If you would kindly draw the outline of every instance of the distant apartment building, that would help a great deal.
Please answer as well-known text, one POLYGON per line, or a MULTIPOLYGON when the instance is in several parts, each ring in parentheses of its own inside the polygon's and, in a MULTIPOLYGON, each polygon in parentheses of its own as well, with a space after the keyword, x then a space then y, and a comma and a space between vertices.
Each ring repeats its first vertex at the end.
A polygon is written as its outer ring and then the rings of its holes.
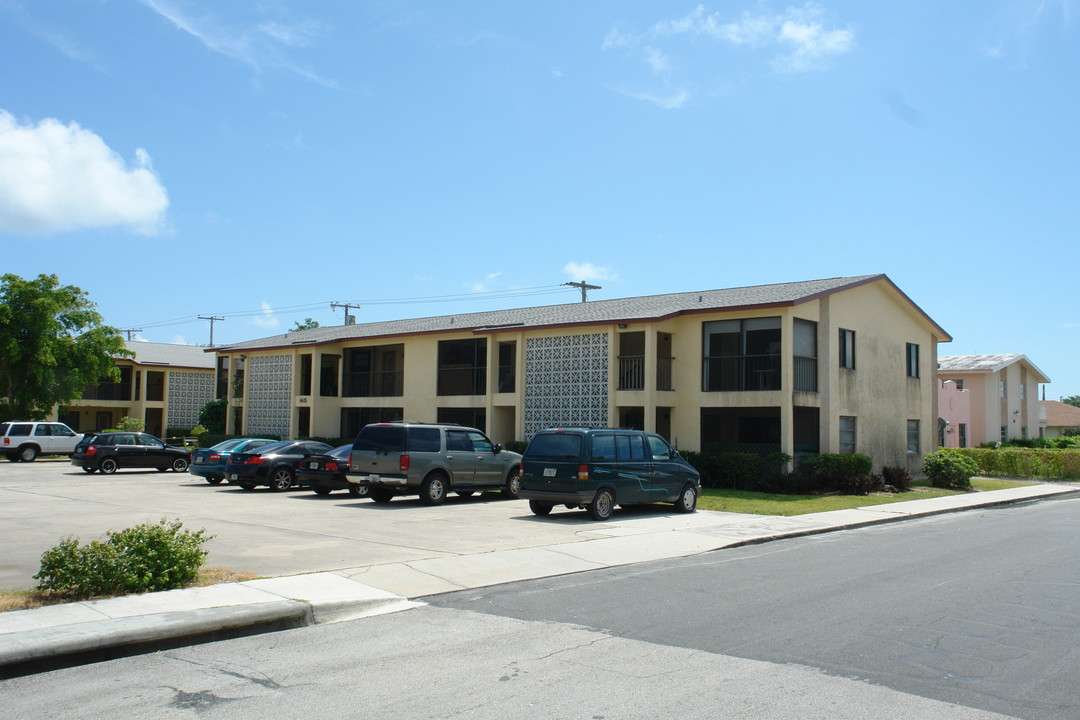
POLYGON ((685 450, 783 452, 794 456, 824 452, 859 452, 873 456, 877 465, 919 466, 921 456, 935 448, 937 344, 952 338, 884 275, 859 276, 318 328, 214 347, 218 397, 230 397, 229 431, 284 436, 351 437, 370 422, 400 420, 454 422, 483 428, 495 441, 527 440, 538 430, 553 426, 623 426, 658 432, 685 450))
POLYGON ((938 441, 945 447, 971 447, 1017 439, 1041 437, 1045 427, 1039 400, 1039 384, 1051 381, 1023 354, 941 356, 938 361, 940 427, 938 441))
POLYGON ((135 354, 133 358, 117 358, 116 363, 120 376, 118 380, 104 379, 86 388, 80 400, 73 401, 58 412, 58 419, 79 432, 98 431, 113 427, 120 418, 127 416, 144 419, 147 433, 162 437, 168 428, 189 429, 197 425, 199 412, 204 405, 215 397, 215 374, 214 359, 199 346, 128 341, 125 346, 135 354))

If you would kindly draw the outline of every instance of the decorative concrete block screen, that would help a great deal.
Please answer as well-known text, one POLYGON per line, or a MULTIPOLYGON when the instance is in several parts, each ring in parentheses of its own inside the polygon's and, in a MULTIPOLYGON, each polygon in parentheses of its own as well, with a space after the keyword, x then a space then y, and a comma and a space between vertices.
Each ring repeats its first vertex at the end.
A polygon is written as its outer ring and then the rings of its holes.
POLYGON ((525 439, 529 439, 538 431, 552 426, 605 427, 608 423, 608 336, 607 333, 526 339, 524 385, 525 394, 523 415, 525 439))
POLYGON ((206 403, 214 399, 215 387, 215 373, 204 373, 180 371, 169 371, 166 428, 192 429, 198 422, 199 412, 206 403))
POLYGON ((248 359, 247 386, 244 400, 246 424, 246 433, 254 435, 275 435, 285 439, 290 437, 290 427, 293 367, 291 355, 261 356, 248 359))

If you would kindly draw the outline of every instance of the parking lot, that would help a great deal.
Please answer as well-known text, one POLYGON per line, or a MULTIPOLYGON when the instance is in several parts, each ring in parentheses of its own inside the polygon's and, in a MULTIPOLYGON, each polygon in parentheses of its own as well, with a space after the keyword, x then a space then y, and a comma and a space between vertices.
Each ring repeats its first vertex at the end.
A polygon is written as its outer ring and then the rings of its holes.
MULTIPOLYGON (((69 535, 85 541, 102 538, 106 532, 166 517, 180 519, 188 529, 205 528, 216 537, 206 545, 211 554, 206 565, 273 576, 541 546, 595 538, 596 525, 583 512, 557 513, 544 519, 533 516, 524 500, 505 500, 497 493, 485 493, 468 498, 451 495, 442 506, 424 506, 414 497, 403 497, 383 505, 337 492, 323 498, 306 489, 277 493, 261 488, 250 492, 228 485, 213 486, 187 473, 123 470, 111 475, 87 474, 62 459, 40 459, 32 463, 0 462, 0 544, 5 549, 0 560, 0 591, 33 588, 42 552, 69 535)), ((670 506, 655 512, 670 513, 670 506)))

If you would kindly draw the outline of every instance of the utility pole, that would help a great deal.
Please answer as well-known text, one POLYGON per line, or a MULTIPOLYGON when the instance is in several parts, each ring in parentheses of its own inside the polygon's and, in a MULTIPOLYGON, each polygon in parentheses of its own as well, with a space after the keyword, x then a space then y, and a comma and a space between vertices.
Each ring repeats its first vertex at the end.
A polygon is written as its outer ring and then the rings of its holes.
POLYGON ((587 284, 583 281, 577 283, 573 282, 562 283, 566 286, 576 287, 580 289, 582 298, 581 301, 583 303, 587 301, 587 291, 590 290, 602 289, 601 286, 587 284))
POLYGON ((133 333, 142 332, 142 329, 127 329, 119 331, 127 334, 127 341, 131 341, 133 333))
POLYGON ((208 320, 210 323, 210 347, 214 347, 214 325, 216 321, 223 321, 226 319, 223 317, 209 316, 198 316, 198 319, 208 320))
POLYGON ((349 310, 352 308, 360 309, 362 305, 349 303, 331 302, 330 305, 332 309, 343 308, 345 311, 345 320, 343 324, 346 325, 354 324, 355 320, 355 316, 350 315, 349 310), (350 323, 350 319, 354 321, 350 323))

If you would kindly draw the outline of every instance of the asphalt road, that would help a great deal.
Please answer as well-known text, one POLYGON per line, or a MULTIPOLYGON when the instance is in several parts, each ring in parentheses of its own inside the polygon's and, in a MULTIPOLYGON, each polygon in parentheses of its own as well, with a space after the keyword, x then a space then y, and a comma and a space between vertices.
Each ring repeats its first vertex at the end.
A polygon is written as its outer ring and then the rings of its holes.
POLYGON ((682 560, 657 562, 425 598, 435 606, 590 629, 619 638, 779 664, 793 664, 919 696, 1031 720, 1080 718, 1080 560, 1080 499, 1073 498, 945 516, 715 552, 682 560))
POLYGON ((415 497, 403 497, 383 506, 339 491, 323 498, 306 489, 275 493, 263 487, 249 492, 230 485, 213 486, 187 473, 123 470, 112 475, 88 474, 64 461, 38 461, 31 463, 0 463, 0 591, 32 588, 42 552, 70 535, 84 542, 103 538, 106 532, 168 517, 181 519, 188 529, 206 528, 215 537, 206 545, 210 553, 207 565, 254 573, 259 576, 277 576, 507 549, 534 547, 578 540, 577 533, 596 526, 584 513, 555 522, 537 522, 525 501, 503 500, 498 493, 484 493, 468 498, 450 496, 443 506, 423 507, 415 497))

